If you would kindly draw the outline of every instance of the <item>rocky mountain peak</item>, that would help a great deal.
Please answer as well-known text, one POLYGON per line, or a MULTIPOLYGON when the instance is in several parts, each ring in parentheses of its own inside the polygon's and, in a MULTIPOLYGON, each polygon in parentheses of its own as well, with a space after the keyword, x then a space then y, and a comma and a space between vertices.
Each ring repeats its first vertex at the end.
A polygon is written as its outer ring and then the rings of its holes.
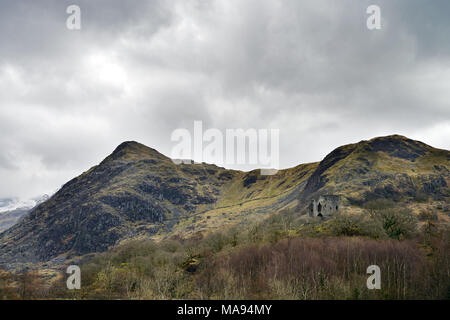
POLYGON ((171 160, 154 149, 146 146, 138 142, 134 141, 125 141, 116 148, 111 155, 106 158, 104 162, 115 160, 129 161, 136 160, 140 160, 149 159, 167 161, 165 160, 171 160))
POLYGON ((390 136, 378 137, 367 141, 367 145, 375 152, 384 152, 393 157, 400 158, 408 160, 414 160, 418 157, 423 155, 433 148, 419 141, 413 140, 403 136, 399 135, 388 135, 390 136))

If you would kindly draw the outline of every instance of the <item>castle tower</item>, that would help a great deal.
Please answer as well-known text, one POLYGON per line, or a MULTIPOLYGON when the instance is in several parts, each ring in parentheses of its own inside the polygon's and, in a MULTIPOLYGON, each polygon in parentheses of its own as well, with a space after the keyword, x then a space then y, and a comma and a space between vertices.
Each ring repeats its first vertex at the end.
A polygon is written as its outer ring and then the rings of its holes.
POLYGON ((341 206, 340 195, 321 195, 316 201, 315 199, 311 200, 309 207, 309 215, 312 217, 326 217, 338 213, 341 206))

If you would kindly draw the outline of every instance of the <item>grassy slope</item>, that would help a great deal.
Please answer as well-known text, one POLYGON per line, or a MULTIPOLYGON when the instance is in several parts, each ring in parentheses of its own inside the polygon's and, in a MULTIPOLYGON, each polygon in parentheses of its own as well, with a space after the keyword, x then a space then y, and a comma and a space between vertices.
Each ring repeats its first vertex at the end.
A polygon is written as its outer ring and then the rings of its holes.
POLYGON ((298 203, 298 194, 304 186, 308 178, 318 165, 318 163, 310 163, 297 166, 293 168, 281 170, 276 174, 271 176, 263 176, 259 175, 259 170, 255 170, 250 172, 239 172, 229 184, 225 185, 217 202, 209 208, 202 208, 185 219, 181 219, 172 231, 167 234, 165 230, 159 234, 158 239, 176 234, 179 234, 184 237, 188 237, 200 231, 204 233, 231 226, 238 224, 244 224, 250 221, 257 221, 263 219, 267 214, 295 208, 298 203), (246 181, 255 181, 247 186, 246 181))

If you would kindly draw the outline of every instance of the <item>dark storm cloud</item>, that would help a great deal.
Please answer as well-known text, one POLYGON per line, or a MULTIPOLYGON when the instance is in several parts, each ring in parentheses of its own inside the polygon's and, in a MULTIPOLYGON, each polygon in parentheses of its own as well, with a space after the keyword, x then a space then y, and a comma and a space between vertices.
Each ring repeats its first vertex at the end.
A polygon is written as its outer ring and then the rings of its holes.
POLYGON ((319 160, 335 147, 379 135, 400 133, 442 148, 449 148, 450 121, 448 84, 450 80, 450 45, 448 41, 450 5, 449 1, 334 1, 330 0, 300 1, 255 0, 91 1, 7 1, 0 2, 0 155, 0 177, 0 196, 30 196, 51 190, 98 162, 124 140, 138 140, 167 154, 171 151, 170 133, 178 127, 192 130, 193 120, 204 120, 204 128, 280 128, 281 167, 291 166, 302 162, 319 160), (79 4, 82 15, 82 31, 69 31, 65 26, 67 5, 79 4), (374 3, 381 7, 382 30, 370 31, 366 28, 366 7, 374 3))

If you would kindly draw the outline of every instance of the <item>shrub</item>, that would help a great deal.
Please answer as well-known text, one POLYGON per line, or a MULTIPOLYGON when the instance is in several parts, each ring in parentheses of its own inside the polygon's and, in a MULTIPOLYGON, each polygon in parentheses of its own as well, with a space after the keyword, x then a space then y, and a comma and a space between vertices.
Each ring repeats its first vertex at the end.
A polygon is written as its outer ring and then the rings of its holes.
POLYGON ((224 234, 220 232, 216 232, 211 234, 206 237, 205 242, 208 247, 215 252, 219 252, 220 251, 224 248, 227 243, 227 239, 224 234))
POLYGON ((380 198, 381 199, 371 200, 366 202, 363 207, 368 210, 372 211, 373 210, 383 210, 387 209, 394 208, 396 204, 392 199, 380 198))
POLYGON ((438 219, 438 217, 436 213, 430 210, 422 210, 419 214, 418 219, 421 221, 437 221, 438 219))
POLYGON ((402 239, 409 238, 414 235, 417 230, 417 221, 415 217, 409 210, 401 209, 386 209, 384 210, 380 210, 372 211, 371 215, 374 219, 380 223, 387 234, 391 238, 400 240, 402 239))
POLYGON ((327 222, 327 226, 330 230, 331 235, 336 236, 365 236, 370 237, 375 239, 386 238, 387 236, 380 223, 377 221, 369 217, 362 214, 347 214, 345 215, 341 214, 337 215, 327 222))

